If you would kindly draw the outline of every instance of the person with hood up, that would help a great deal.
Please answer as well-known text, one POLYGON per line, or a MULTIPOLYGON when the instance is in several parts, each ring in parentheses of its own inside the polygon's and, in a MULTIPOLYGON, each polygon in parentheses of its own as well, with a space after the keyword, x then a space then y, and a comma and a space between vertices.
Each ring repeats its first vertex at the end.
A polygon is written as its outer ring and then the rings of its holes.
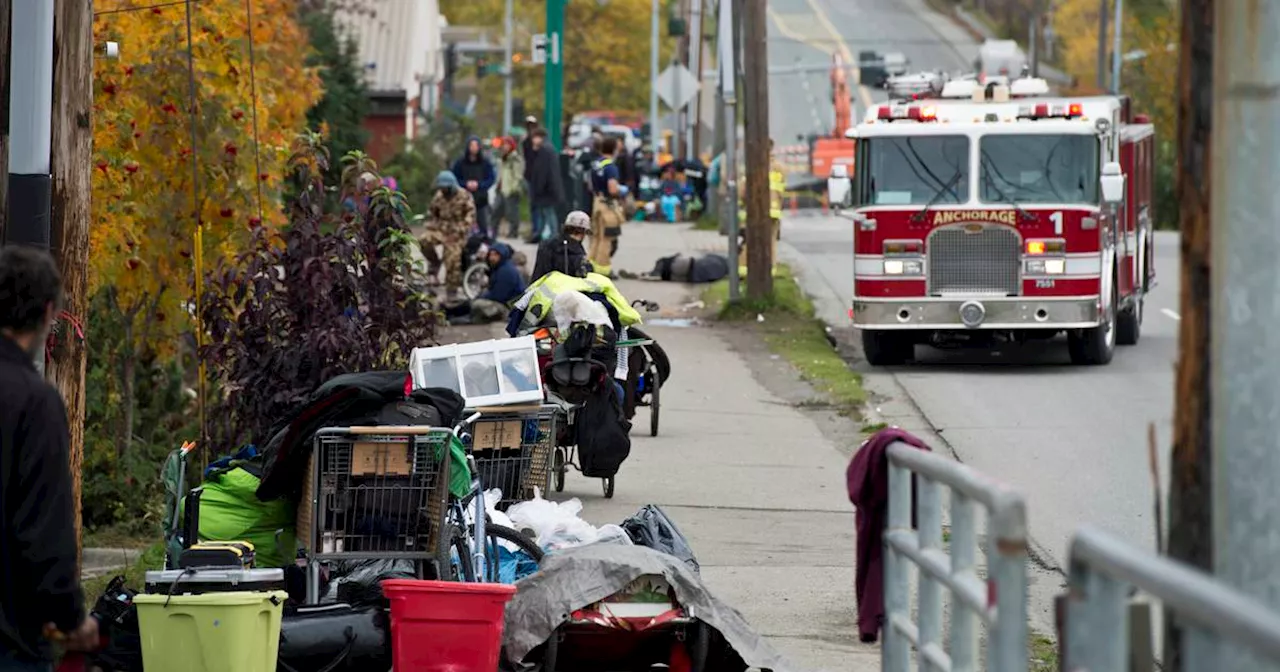
POLYGON ((435 182, 436 192, 430 203, 426 234, 420 241, 425 256, 433 262, 444 264, 446 272, 446 288, 449 294, 455 294, 462 287, 463 267, 463 252, 469 233, 476 221, 476 205, 471 195, 460 187, 458 179, 452 171, 440 171, 435 182), (436 254, 437 245, 443 248, 442 254, 436 254))
POLYGON ((520 203, 522 195, 526 191, 524 154, 518 149, 514 138, 508 137, 503 139, 503 143, 498 182, 498 191, 501 201, 500 210, 493 219, 493 228, 495 236, 500 229, 502 220, 506 220, 508 227, 508 238, 516 239, 519 235, 520 203))
POLYGON ((496 231, 490 230, 489 191, 496 183, 497 177, 493 164, 484 156, 480 137, 472 135, 468 139, 465 152, 452 166, 452 171, 460 184, 473 198, 476 212, 476 225, 482 235, 492 238, 496 238, 496 231))
POLYGON ((468 303, 463 303, 454 307, 446 308, 445 313, 452 323, 485 323, 500 320, 507 316, 509 311, 509 304, 519 298, 526 291, 526 284, 513 258, 513 249, 505 243, 495 242, 488 249, 486 261, 489 267, 489 282, 487 290, 480 296, 468 303))
POLYGON ((573 211, 568 214, 563 225, 563 232, 560 236, 548 239, 539 245, 533 271, 530 276, 531 281, 536 281, 549 273, 556 271, 573 277, 583 277, 590 269, 584 245, 585 238, 590 233, 592 225, 590 216, 584 211, 573 211))
POLYGON ((561 177, 558 155, 547 141, 547 133, 545 129, 537 128, 532 135, 532 153, 527 165, 527 171, 530 177, 529 196, 533 229, 527 243, 536 244, 545 240, 559 238, 560 229, 556 209, 564 199, 564 187, 561 177))

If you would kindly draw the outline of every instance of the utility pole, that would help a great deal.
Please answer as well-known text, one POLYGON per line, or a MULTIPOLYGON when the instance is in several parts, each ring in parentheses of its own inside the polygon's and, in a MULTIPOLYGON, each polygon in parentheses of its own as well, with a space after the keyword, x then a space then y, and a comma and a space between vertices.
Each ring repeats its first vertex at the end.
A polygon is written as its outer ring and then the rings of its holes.
POLYGON ((1098 23, 1099 27, 1097 53, 1097 87, 1100 92, 1107 90, 1106 82, 1107 64, 1107 46, 1108 18, 1108 0, 1099 0, 1099 14, 1098 23))
POLYGON ((504 24, 505 30, 504 50, 505 54, 504 81, 503 126, 501 135, 505 136, 510 133, 513 125, 513 110, 512 81, 514 76, 513 65, 513 47, 514 33, 513 0, 506 0, 504 24))
POLYGON ((10 22, 12 14, 11 0, 0 0, 0 241, 4 240, 7 209, 9 140, 10 68, 2 64, 10 64, 10 22))
MULTIPOLYGON (((1274 609, 1280 609, 1280 566, 1274 562, 1280 551, 1280 499, 1275 496, 1274 474, 1280 473, 1280 454, 1274 450, 1274 409, 1280 405, 1280 363, 1271 355, 1280 344, 1280 307, 1275 300, 1275 284, 1280 273, 1270 261, 1280 252, 1280 239, 1274 233, 1273 215, 1280 207, 1280 197, 1273 180, 1280 171, 1280 140, 1274 132, 1280 125, 1280 113, 1270 92, 1280 75, 1280 50, 1273 39, 1257 39, 1280 31, 1280 7, 1273 3, 1217 2, 1212 28, 1190 21, 1205 33, 1216 33, 1213 48, 1213 152, 1209 153, 1211 184, 1211 327, 1211 399, 1216 400, 1211 420, 1213 453, 1211 458, 1213 570, 1222 580, 1274 609)), ((1221 647, 1220 665, 1223 672, 1277 670, 1244 647, 1221 647)))
MULTIPOLYGON (((52 173, 51 224, 52 252, 58 263, 63 283, 63 310, 77 321, 85 320, 88 310, 88 284, 92 135, 93 15, 92 0, 53 0, 56 17, 53 36, 55 49, 52 97, 52 173)), ((61 320, 58 343, 48 364, 47 379, 60 391, 66 407, 70 432, 70 469, 73 483, 74 517, 78 555, 80 548, 82 471, 85 425, 86 344, 71 319, 61 320)))
MULTIPOLYGON (((766 0, 745 0, 744 25, 744 67, 748 102, 746 124, 747 204, 747 297, 753 300, 763 300, 772 293, 772 228, 770 218, 770 192, 769 177, 770 161, 769 138, 768 74, 766 12, 766 0)), ((729 264, 734 265, 737 259, 731 259, 729 264)))
POLYGON ((721 168, 721 178, 726 187, 722 218, 726 218, 729 253, 729 301, 740 300, 739 253, 738 247, 737 146, 737 119, 736 102, 737 64, 735 47, 737 43, 734 10, 740 6, 740 0, 720 0, 719 14, 718 47, 719 82, 723 104, 723 116, 717 120, 717 127, 723 127, 726 140, 721 168))
POLYGON ((1118 96, 1120 89, 1120 77, 1122 57, 1123 13, 1124 0, 1115 0, 1115 12, 1113 30, 1111 93, 1118 96))
POLYGON ((702 8, 703 0, 689 0, 691 4, 691 24, 689 32, 691 41, 689 61, 691 68, 699 83, 698 93, 687 107, 686 118, 690 119, 687 128, 687 147, 686 152, 690 157, 698 158, 699 127, 701 120, 701 108, 703 76, 702 71, 702 52, 703 48, 702 31, 702 8))
POLYGON ((659 75, 660 28, 659 24, 660 10, 660 0, 652 0, 651 6, 650 65, 650 76, 649 123, 650 132, 649 142, 650 148, 656 158, 658 151, 661 134, 660 129, 657 83, 659 75))
MULTIPOLYGON (((50 241, 49 213, 51 188, 50 167, 50 133, 53 81, 54 5, 46 0, 12 0, 11 53, 23 56, 9 61, 10 68, 8 198, 4 244, 23 244, 48 249, 50 241)), ((38 368, 43 369, 43 357, 37 357, 38 368)))
MULTIPOLYGON (((1214 516, 1213 471, 1211 360, 1211 218, 1210 209, 1212 140, 1214 64, 1214 0, 1180 0, 1181 32, 1178 87, 1179 111, 1177 126, 1178 170, 1176 189, 1179 201, 1180 257, 1180 286, 1179 357, 1176 369, 1174 431, 1170 473, 1168 555, 1205 571, 1214 570, 1213 525, 1214 516)), ((1163 660, 1169 672, 1184 671, 1181 655, 1181 630, 1173 614, 1166 610, 1163 660)))
POLYGON ((546 29, 548 54, 545 66, 545 122, 551 144, 555 151, 562 151, 563 113, 563 80, 565 4, 568 0, 546 0, 546 29))

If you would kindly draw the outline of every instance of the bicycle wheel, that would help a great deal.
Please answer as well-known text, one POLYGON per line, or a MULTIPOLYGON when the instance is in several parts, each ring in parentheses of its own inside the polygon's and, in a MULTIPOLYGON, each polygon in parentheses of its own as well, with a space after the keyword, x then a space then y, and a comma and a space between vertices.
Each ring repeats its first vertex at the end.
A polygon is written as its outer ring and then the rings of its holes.
POLYGON ((489 277, 487 264, 483 263, 475 263, 468 267, 464 274, 462 283, 465 296, 470 300, 474 300, 483 294, 488 285, 489 277))
MULTIPOLYGON (((492 560, 500 557, 499 552, 499 541, 506 541, 515 545, 518 550, 529 556, 536 565, 540 565, 544 556, 542 549, 538 547, 535 540, 517 530, 505 526, 486 523, 485 530, 485 554, 487 567, 482 578, 483 582, 496 583, 501 583, 500 563, 492 560)), ((469 531, 474 539, 474 525, 469 531)))

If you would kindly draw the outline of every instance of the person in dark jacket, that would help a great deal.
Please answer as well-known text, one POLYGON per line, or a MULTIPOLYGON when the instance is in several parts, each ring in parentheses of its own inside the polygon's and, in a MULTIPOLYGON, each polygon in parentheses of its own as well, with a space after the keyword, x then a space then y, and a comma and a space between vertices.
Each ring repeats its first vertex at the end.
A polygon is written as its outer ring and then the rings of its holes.
POLYGON ((480 234, 493 238, 497 238, 497 231, 490 231, 489 192, 496 182, 497 176, 494 166, 483 154, 481 142, 479 136, 470 136, 464 154, 453 164, 451 172, 455 175, 462 187, 472 195, 476 208, 476 224, 480 234))
POLYGON ((911 434, 895 427, 890 427, 877 433, 865 441, 853 457, 846 471, 848 497, 856 509, 855 523, 856 535, 855 587, 858 615, 858 626, 860 641, 867 643, 875 642, 884 623, 883 537, 888 520, 889 483, 887 449, 891 443, 899 441, 921 450, 931 450, 923 441, 911 434))
POLYGON ((562 234, 556 238, 547 240, 539 246, 533 271, 530 276, 530 281, 535 282, 546 274, 556 271, 572 276, 583 277, 589 268, 589 263, 583 242, 591 229, 590 215, 581 211, 574 211, 569 213, 565 220, 562 234))
POLYGON ((526 291, 526 284, 513 258, 513 251, 511 247, 501 242, 493 242, 489 247, 487 254, 487 261, 489 268, 489 282, 487 290, 480 296, 470 302, 446 309, 446 315, 454 324, 467 322, 476 323, 495 321, 506 317, 509 311, 508 304, 521 296, 526 291))
POLYGON ((564 199, 564 188, 560 172, 559 158, 554 149, 547 144, 547 131, 540 127, 534 131, 532 138, 533 154, 527 163, 530 179, 529 194, 533 227, 530 239, 525 242, 533 244, 559 237, 558 215, 555 210, 564 199))
POLYGON ((65 648, 90 651, 98 645, 98 622, 85 612, 79 578, 71 475, 69 471, 69 433, 65 406, 57 390, 45 381, 32 362, 44 356, 44 348, 60 297, 60 276, 52 258, 46 252, 11 245, 0 250, 0 494, 0 627, 0 670, 52 671, 51 637, 62 638, 65 648))

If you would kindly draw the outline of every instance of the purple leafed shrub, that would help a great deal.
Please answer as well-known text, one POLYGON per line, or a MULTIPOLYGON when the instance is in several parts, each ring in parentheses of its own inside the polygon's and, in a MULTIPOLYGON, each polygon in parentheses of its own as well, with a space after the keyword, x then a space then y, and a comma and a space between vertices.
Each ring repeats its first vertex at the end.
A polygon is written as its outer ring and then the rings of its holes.
POLYGON ((413 288, 410 246, 417 245, 404 220, 404 196, 382 185, 374 163, 359 152, 348 153, 338 189, 341 212, 325 212, 325 176, 330 158, 318 135, 307 133, 297 138, 289 164, 298 195, 290 205, 288 226, 277 232, 261 225, 253 231, 246 251, 207 274, 201 318, 209 340, 202 353, 211 381, 220 393, 210 413, 210 435, 222 451, 249 441, 264 445, 271 427, 322 383, 338 374, 377 370, 407 369, 411 349, 432 343, 438 314, 431 298, 413 288))

